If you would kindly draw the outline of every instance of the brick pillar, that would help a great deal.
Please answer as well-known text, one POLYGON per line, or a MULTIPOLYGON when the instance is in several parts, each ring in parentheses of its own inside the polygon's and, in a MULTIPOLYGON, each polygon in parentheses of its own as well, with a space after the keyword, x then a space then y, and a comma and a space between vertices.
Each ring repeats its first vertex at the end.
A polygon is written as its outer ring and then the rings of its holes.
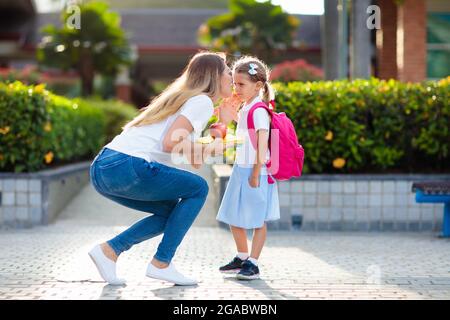
POLYGON ((124 102, 130 103, 131 101, 131 81, 129 77, 129 71, 127 67, 123 66, 119 67, 119 72, 116 79, 115 84, 116 98, 124 102))
POLYGON ((376 4, 380 7, 381 15, 381 29, 377 30, 376 35, 377 58, 378 70, 378 77, 381 79, 398 79, 397 60, 397 6, 393 0, 378 0, 376 4))
POLYGON ((426 79, 426 56, 427 52, 426 33, 426 4, 425 0, 404 0, 403 4, 398 6, 397 25, 397 57, 398 79, 402 81, 411 82, 419 82, 426 79))
POLYGON ((130 103, 131 101, 131 86, 128 84, 118 84, 120 85, 116 85, 116 98, 124 102, 130 103))

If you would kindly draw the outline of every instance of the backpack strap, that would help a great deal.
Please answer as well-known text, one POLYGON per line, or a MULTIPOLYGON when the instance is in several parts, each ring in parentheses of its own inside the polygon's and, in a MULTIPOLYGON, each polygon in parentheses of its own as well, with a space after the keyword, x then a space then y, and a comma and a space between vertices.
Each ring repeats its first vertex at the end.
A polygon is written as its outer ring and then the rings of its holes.
POLYGON ((265 103, 261 102, 256 102, 250 109, 247 118, 247 128, 249 131, 250 140, 252 144, 256 151, 257 144, 254 121, 253 115, 255 110, 258 108, 262 108, 266 109, 269 114, 270 118, 272 115, 272 111, 265 103))
MULTIPOLYGON (((265 103, 261 102, 256 102, 250 109, 247 118, 247 127, 249 134, 250 140, 256 151, 257 149, 257 138, 255 130, 254 120, 253 116, 254 112, 257 108, 262 108, 266 109, 269 114, 270 118, 272 115, 272 108, 268 107, 265 103)), ((269 173, 267 177, 269 185, 270 184, 274 184, 275 181, 273 179, 269 173)), ((270 140, 270 129, 269 131, 269 142, 270 140)), ((274 107, 274 102, 272 106, 274 107)), ((269 149, 270 147, 270 142, 269 144, 269 149)))

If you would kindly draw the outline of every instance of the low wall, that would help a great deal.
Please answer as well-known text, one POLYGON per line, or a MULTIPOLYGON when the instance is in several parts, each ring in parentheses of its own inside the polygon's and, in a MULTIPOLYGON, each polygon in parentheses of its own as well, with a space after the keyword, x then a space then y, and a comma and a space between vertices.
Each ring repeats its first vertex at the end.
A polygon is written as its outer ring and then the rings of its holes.
POLYGON ((57 216, 60 212, 83 187, 89 180, 89 170, 90 162, 79 163, 68 165, 54 169, 41 171, 34 173, 0 173, 0 227, 26 228, 38 225, 45 225, 51 223, 57 216))
MULTIPOLYGON (((411 189, 413 181, 450 180, 450 174, 349 174, 304 174, 301 178, 278 182, 278 187, 280 202, 281 219, 275 223, 269 223, 269 228, 286 230, 298 228, 302 230, 331 230, 354 231, 440 231, 442 226, 444 204, 415 203, 415 194, 411 189)), ((218 205, 220 204, 231 170, 230 165, 214 165, 213 170, 215 191, 218 195, 218 205)))

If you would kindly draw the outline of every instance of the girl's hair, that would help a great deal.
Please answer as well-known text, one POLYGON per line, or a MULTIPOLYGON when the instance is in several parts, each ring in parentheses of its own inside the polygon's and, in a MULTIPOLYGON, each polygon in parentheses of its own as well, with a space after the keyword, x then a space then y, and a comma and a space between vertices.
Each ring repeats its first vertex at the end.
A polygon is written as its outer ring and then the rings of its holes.
POLYGON ((269 80, 270 78, 270 68, 263 62, 257 58, 252 56, 244 56, 235 61, 233 68, 233 73, 243 73, 247 75, 252 82, 256 82, 260 81, 263 83, 262 94, 262 99, 267 105, 275 98, 275 94, 269 80), (256 68, 252 68, 251 64, 256 65, 256 68), (251 73, 248 72, 253 69, 255 72, 251 71, 251 73))
POLYGON ((194 55, 180 77, 173 81, 162 93, 152 100, 148 106, 141 109, 141 113, 123 127, 124 130, 134 126, 141 126, 156 123, 176 113, 187 100, 192 97, 201 94, 205 94, 212 98, 220 94, 221 76, 226 67, 226 57, 223 53, 201 52, 194 55))

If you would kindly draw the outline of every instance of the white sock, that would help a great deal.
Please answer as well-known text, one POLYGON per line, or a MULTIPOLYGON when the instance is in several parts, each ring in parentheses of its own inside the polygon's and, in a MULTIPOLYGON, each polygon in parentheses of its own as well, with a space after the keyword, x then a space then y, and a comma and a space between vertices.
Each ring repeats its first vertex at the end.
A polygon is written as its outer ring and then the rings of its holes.
POLYGON ((236 256, 242 260, 246 260, 249 256, 250 255, 246 252, 238 252, 236 256))
POLYGON ((247 259, 254 264, 256 266, 258 266, 258 260, 254 258, 250 257, 247 259))

